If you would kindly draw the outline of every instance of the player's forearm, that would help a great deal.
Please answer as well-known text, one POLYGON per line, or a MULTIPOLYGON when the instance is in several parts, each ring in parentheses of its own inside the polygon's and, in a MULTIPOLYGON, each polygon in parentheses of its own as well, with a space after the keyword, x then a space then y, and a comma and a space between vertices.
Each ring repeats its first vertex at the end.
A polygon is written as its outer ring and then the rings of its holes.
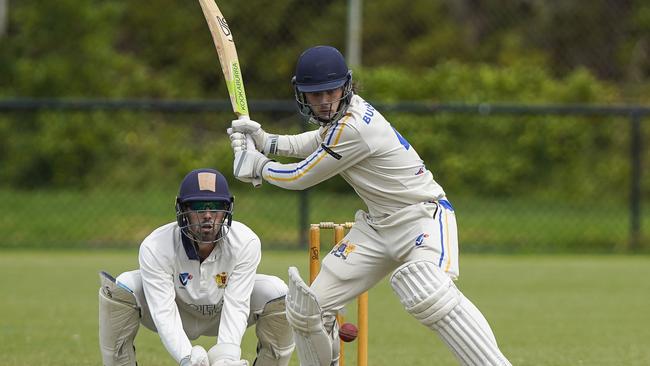
POLYGON ((170 279, 169 270, 165 270, 164 265, 159 262, 158 258, 153 255, 148 247, 141 248, 139 259, 144 291, 152 318, 160 338, 163 344, 172 357, 178 362, 190 353, 192 347, 190 342, 183 329, 181 318, 175 300, 174 284, 170 279))
MULTIPOLYGON (((249 303, 246 303, 246 309, 230 309, 230 311, 222 311, 222 314, 219 327, 219 332, 217 340, 217 344, 232 344, 240 347, 247 325, 247 321, 249 314, 249 303)), ((225 309, 228 305, 226 303, 224 307, 225 309)))
POLYGON ((316 130, 294 135, 271 135, 267 144, 269 147, 269 153, 277 155, 290 157, 305 158, 317 148, 320 143, 318 135, 318 130, 316 130))
POLYGON ((170 354, 177 362, 188 354, 191 350, 192 345, 184 331, 178 308, 174 300, 175 296, 173 289, 173 283, 171 289, 168 284, 161 281, 153 280, 143 280, 143 284, 150 312, 158 334, 164 346, 170 354))
POLYGON ((184 332, 179 314, 172 316, 158 317, 158 321, 154 320, 160 339, 170 355, 178 362, 184 357, 190 354, 192 346, 190 340, 184 332))
POLYGON ((217 344, 231 344, 239 346, 247 326, 250 310, 250 298, 254 288, 256 271, 261 259, 261 252, 259 240, 253 240, 247 246, 241 262, 234 269, 228 281, 228 285, 224 293, 222 310, 221 312, 217 344))
POLYGON ((298 163, 290 164, 283 164, 276 162, 271 162, 265 165, 262 174, 264 179, 268 182, 281 188, 293 190, 303 190, 311 187, 329 178, 337 173, 336 171, 326 170, 315 168, 313 164, 308 164, 313 161, 317 163, 322 160, 323 155, 316 155, 311 158, 298 163))

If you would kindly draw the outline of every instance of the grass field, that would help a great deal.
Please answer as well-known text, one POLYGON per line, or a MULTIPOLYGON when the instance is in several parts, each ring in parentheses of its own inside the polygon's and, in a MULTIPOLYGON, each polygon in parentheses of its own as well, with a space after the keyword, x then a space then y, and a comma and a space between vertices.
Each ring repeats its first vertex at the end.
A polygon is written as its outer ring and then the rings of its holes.
MULTIPOLYGON (((477 304, 491 323, 502 349, 514 365, 608 365, 650 365, 650 258, 646 256, 518 256, 465 255, 461 259, 461 277, 458 284, 462 291, 477 304)), ((98 270, 105 269, 115 274, 137 267, 137 253, 133 251, 4 251, 0 252, 0 283, 4 293, 0 306, 0 364, 7 366, 38 365, 100 365, 100 359, 97 341, 97 308, 98 270)), ((385 280, 384 281, 370 292, 370 365, 456 365, 454 359, 439 339, 404 312, 385 280)), ((140 365, 176 365, 154 334, 143 327, 136 339, 140 365)), ((274 274, 286 280, 286 267, 297 262, 302 273, 306 274, 306 253, 289 251, 266 251, 259 272, 274 274)), ((244 357, 254 358, 255 334, 249 330, 244 339, 244 357)), ((214 339, 203 337, 196 341, 208 347, 214 339)), ((297 365, 295 353, 291 365, 297 365)), ((354 354, 354 344, 347 354, 354 354)), ((355 312, 353 307, 348 310, 350 316, 355 312)))
MULTIPOLYGON (((174 220, 173 200, 175 189, 140 192, 104 189, 94 191, 45 191, 23 192, 0 189, 0 204, 12 214, 0 217, 0 248, 44 247, 48 248, 73 247, 135 247, 156 227, 174 220), (39 212, 38 220, 33 219, 35 206, 39 212)), ((461 246, 464 252, 538 253, 559 252, 623 252, 628 243, 630 228, 628 206, 624 199, 577 202, 564 200, 520 198, 498 199, 463 197, 450 197, 456 208, 461 246)), ((297 248, 299 242, 298 229, 308 230, 299 223, 299 192, 281 192, 267 184, 260 190, 236 192, 235 219, 244 222, 258 233, 266 245, 275 248, 297 248)), ((308 222, 329 221, 353 221, 355 211, 364 206, 357 196, 316 191, 309 193, 311 203, 308 222)), ((650 228, 650 210, 643 210, 641 228, 650 228)), ((650 236, 646 230, 641 233, 646 253, 650 248, 650 236)))

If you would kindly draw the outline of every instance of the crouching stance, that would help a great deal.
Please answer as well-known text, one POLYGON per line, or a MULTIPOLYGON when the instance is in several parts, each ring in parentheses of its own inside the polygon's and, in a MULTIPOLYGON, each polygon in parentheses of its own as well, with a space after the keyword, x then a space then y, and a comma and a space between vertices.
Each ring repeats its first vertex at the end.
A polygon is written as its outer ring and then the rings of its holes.
POLYGON ((105 272, 100 272, 99 307, 99 340, 104 366, 136 365, 134 339, 141 324, 158 333, 165 348, 181 366, 247 366, 248 362, 241 357, 241 340, 247 327, 255 324, 258 343, 255 366, 287 366, 294 347, 292 332, 285 315, 286 284, 277 277, 255 273, 261 258, 261 243, 255 233, 243 224, 232 220, 233 200, 224 177, 217 170, 201 169, 190 172, 182 182, 176 202, 177 221, 158 228, 141 243, 139 254, 139 269, 123 273, 115 279, 105 272), (216 336, 216 344, 208 350, 198 345, 193 347, 190 341, 202 336, 216 336))

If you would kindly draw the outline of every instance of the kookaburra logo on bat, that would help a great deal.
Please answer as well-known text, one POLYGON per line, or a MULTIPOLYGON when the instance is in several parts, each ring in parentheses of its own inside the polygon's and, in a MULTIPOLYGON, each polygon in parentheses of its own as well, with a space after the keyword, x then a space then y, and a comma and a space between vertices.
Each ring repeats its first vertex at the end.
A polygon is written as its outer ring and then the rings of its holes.
MULTIPOLYGON (((231 36, 231 32, 227 23, 225 19, 217 16, 217 20, 223 33, 226 37, 230 37, 231 36)), ((229 38, 229 41, 233 42, 232 38, 229 38)))

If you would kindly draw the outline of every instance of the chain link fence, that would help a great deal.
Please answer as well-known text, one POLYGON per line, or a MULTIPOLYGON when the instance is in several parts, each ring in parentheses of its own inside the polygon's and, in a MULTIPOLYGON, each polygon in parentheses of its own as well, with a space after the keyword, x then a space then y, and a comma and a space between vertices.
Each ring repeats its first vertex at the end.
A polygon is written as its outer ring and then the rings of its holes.
MULTIPOLYGON (((267 183, 260 190, 236 181, 231 174, 232 155, 225 131, 229 115, 227 102, 206 103, 79 102, 2 105, 6 112, 1 120, 6 129, 22 129, 27 122, 41 124, 41 130, 49 131, 37 149, 50 158, 45 166, 25 159, 24 164, 33 165, 33 176, 19 176, 15 182, 24 182, 24 189, 0 189, 5 215, 0 219, 1 247, 135 247, 153 228, 174 220, 174 199, 181 179, 191 168, 216 167, 226 174, 235 195, 235 217, 257 231, 267 247, 296 248, 305 246, 309 223, 323 221, 352 221, 356 210, 365 206, 339 177, 304 192, 284 191, 267 183), (69 141, 88 138, 88 145, 104 144, 106 151, 89 153, 69 141), (101 131, 108 125, 121 131, 114 141, 101 140, 101 131), (55 183, 57 189, 39 184, 33 177, 44 177, 55 183), (90 178, 84 181, 58 173, 75 171, 90 178), (93 131, 81 136, 70 136, 68 132, 93 131), (81 122, 85 127, 79 130, 73 127, 81 122)), ((640 207, 648 201, 648 177, 642 174, 641 162, 649 162, 647 150, 640 144, 650 138, 650 131, 641 118, 650 113, 650 109, 476 105, 379 104, 379 108, 422 156, 436 157, 425 162, 456 208, 463 250, 507 252, 604 252, 647 249, 649 215, 640 207), (429 134, 416 134, 424 124, 429 134), (515 132, 504 124, 516 125, 515 132)), ((293 134, 305 128, 292 110, 292 103, 253 102, 263 120, 274 121, 265 124, 268 131, 293 134)), ((37 142, 38 138, 29 140, 15 143, 37 142)))
MULTIPOLYGON (((373 104, 417 150, 456 208, 461 246, 466 251, 524 252, 588 252, 647 251, 650 245, 648 204, 650 200, 650 171, 648 111, 650 100, 650 5, 643 1, 553 2, 538 0, 487 1, 469 0, 360 1, 255 0, 245 2, 219 0, 219 5, 234 33, 253 118, 273 133, 297 133, 309 128, 297 117, 290 82, 298 54, 314 44, 329 44, 341 49, 350 61, 361 95, 373 104)), ((363 204, 339 177, 304 192, 284 191, 267 184, 258 190, 233 180, 231 173, 232 154, 225 130, 233 117, 212 42, 197 1, 152 0, 146 8, 132 1, 88 2, 69 0, 47 3, 26 0, 5 3, 0 53, 0 210, 0 248, 135 247, 156 227, 174 220, 174 200, 181 178, 192 169, 212 166, 226 173, 236 197, 235 218, 253 227, 267 247, 292 248, 304 247, 309 223, 321 221, 351 221, 363 204)))

